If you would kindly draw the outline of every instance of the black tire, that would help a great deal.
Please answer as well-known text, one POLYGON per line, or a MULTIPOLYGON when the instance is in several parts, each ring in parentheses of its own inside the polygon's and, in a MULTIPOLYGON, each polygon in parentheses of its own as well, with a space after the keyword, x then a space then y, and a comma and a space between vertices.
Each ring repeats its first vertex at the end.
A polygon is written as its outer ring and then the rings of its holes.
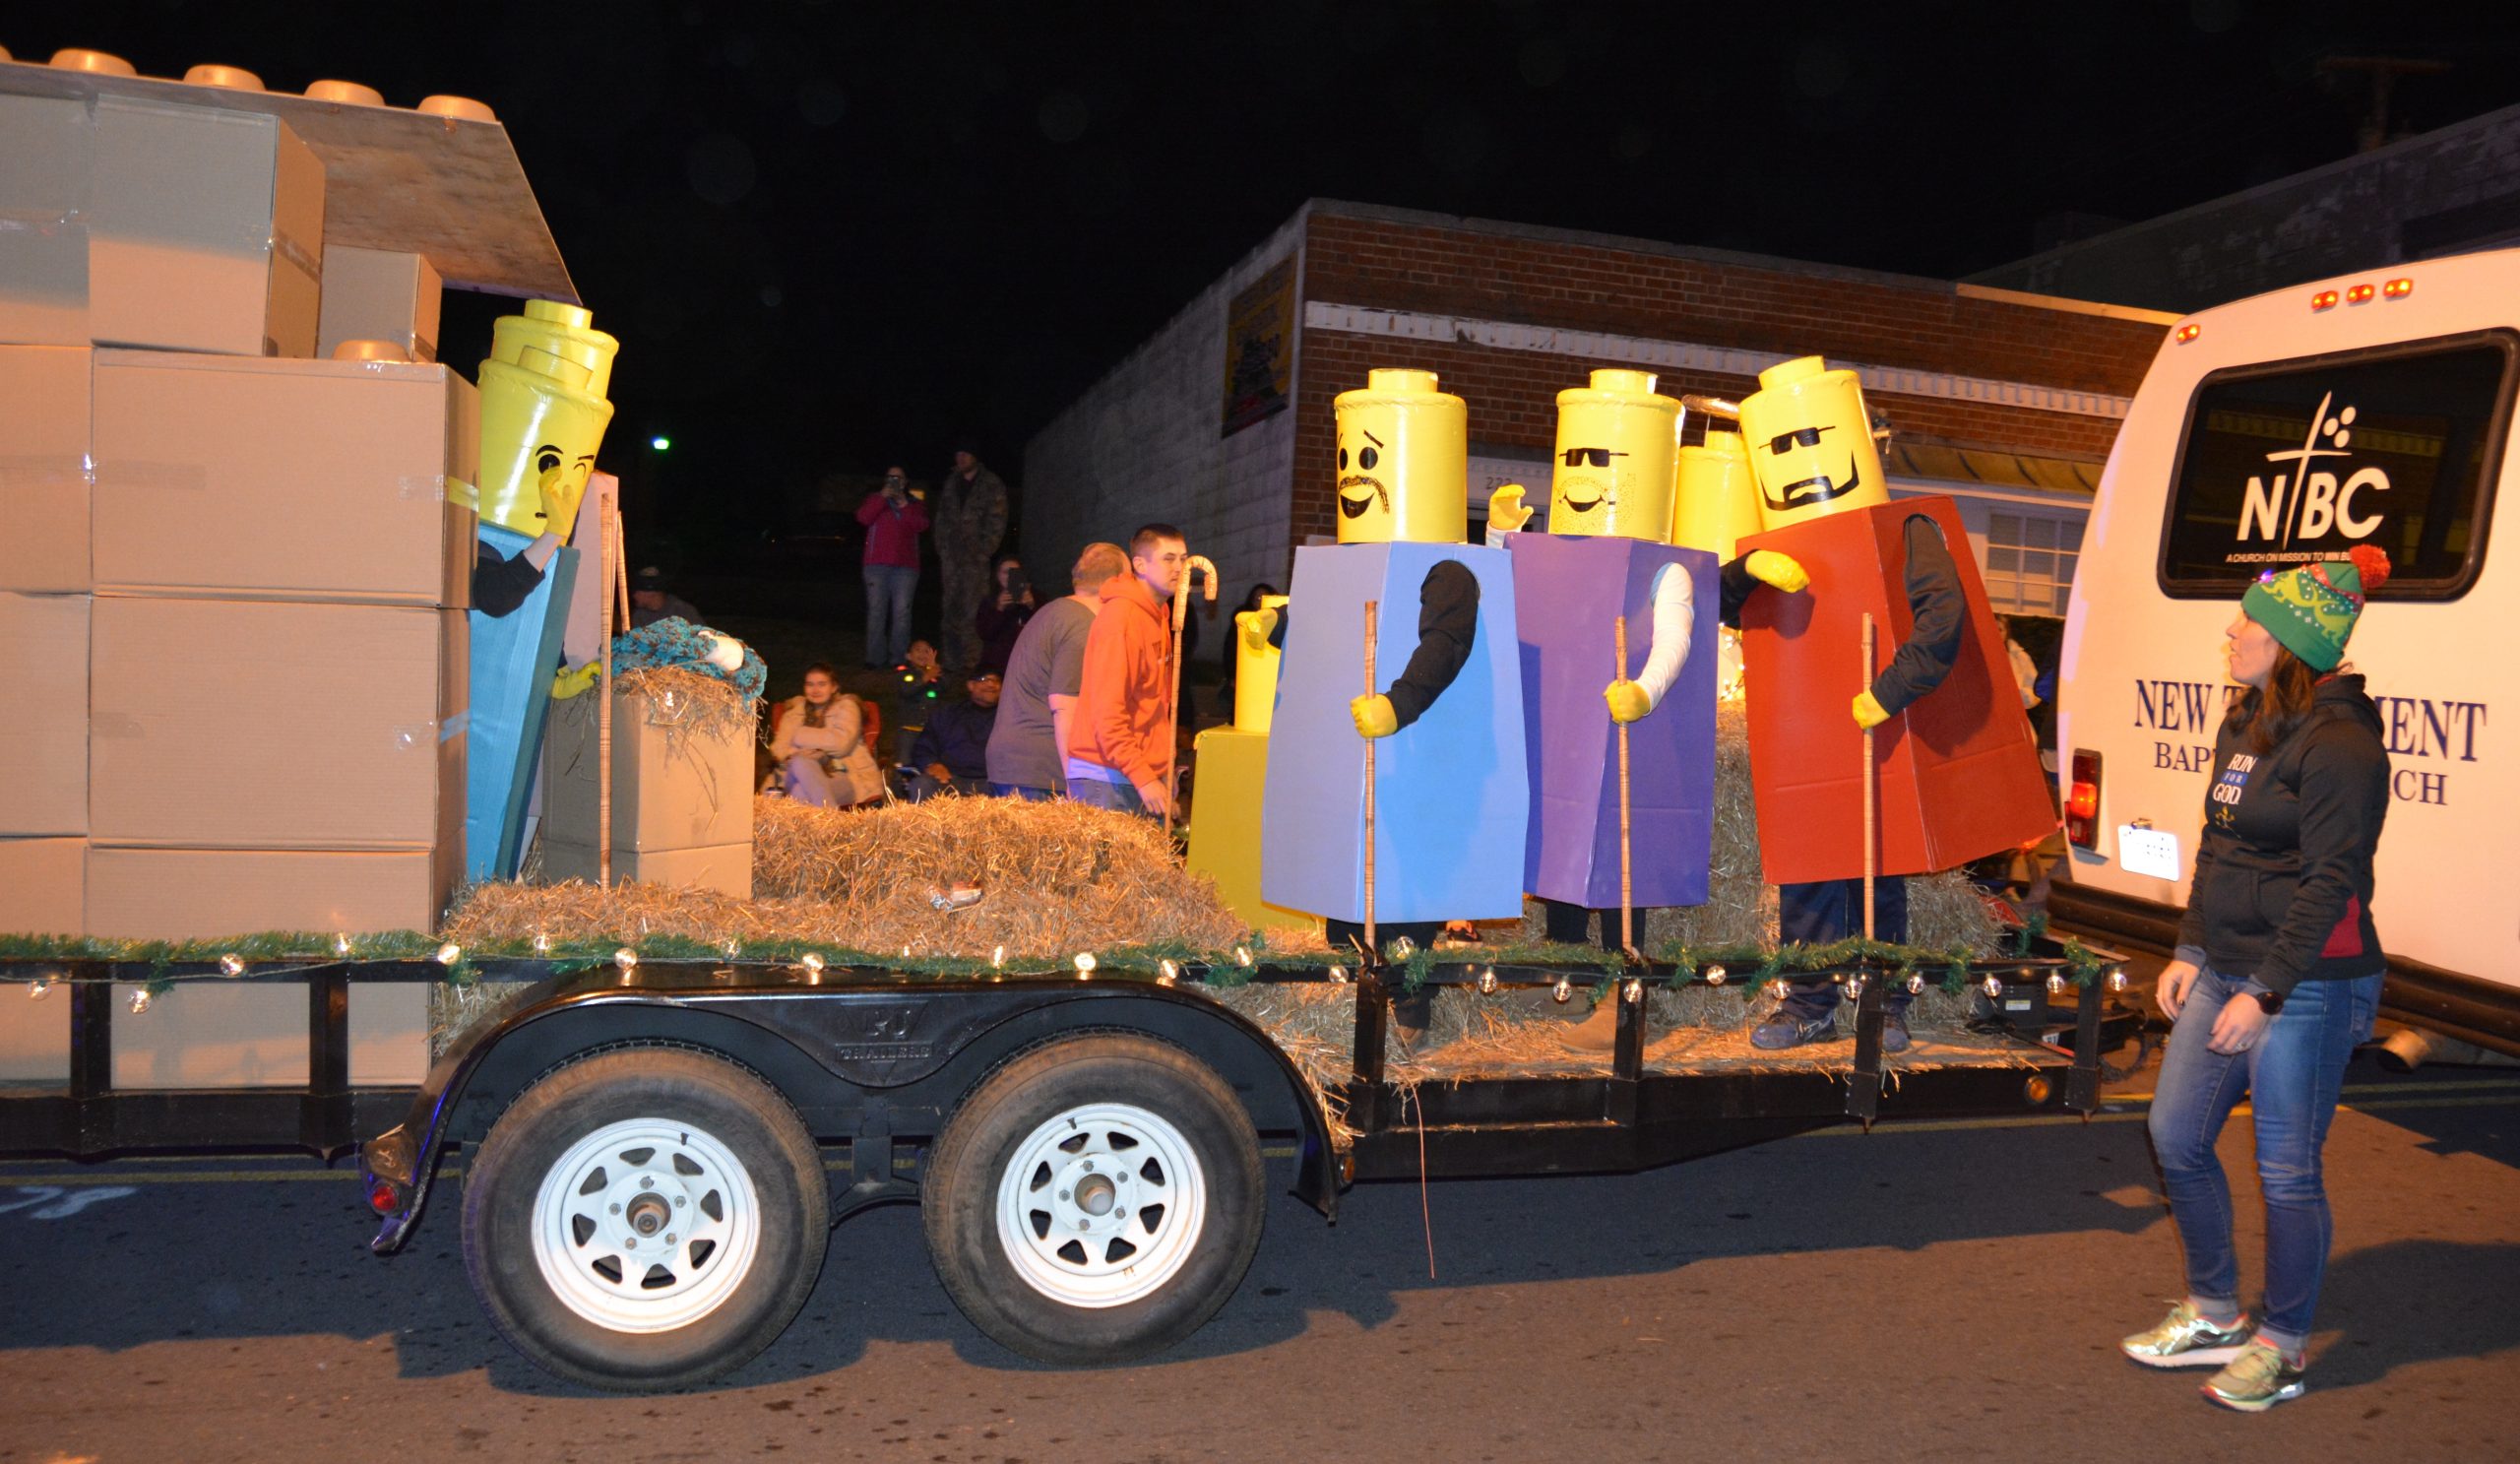
POLYGON ((1264 1173, 1257 1135, 1230 1088, 1210 1068, 1176 1048, 1134 1034, 1102 1033, 1063 1039, 1025 1053, 990 1075, 955 1112, 932 1154, 923 1186, 922 1217, 933 1263, 954 1303, 982 1331, 1011 1350, 1036 1360, 1070 1366, 1117 1365, 1163 1351, 1192 1334, 1220 1309, 1239 1286, 1258 1244, 1265 1215, 1264 1173), (1128 1105, 1170 1124, 1195 1160, 1204 1201, 1197 1228, 1174 1271, 1151 1294, 1107 1305, 1078 1305, 1037 1287, 1011 1256, 998 1225, 999 1182, 1027 1140, 1046 1123, 1093 1105, 1128 1105))
POLYGON ((756 1356, 785 1330, 810 1296, 828 1244, 828 1193, 818 1150, 797 1114, 775 1089, 730 1062, 688 1050, 642 1048, 606 1052, 561 1069, 529 1088, 502 1115, 467 1167, 462 1210, 463 1255, 473 1288, 499 1333, 536 1365, 564 1378, 608 1390, 637 1391, 693 1385, 727 1372, 756 1356), (592 1319, 557 1295, 536 1256, 536 1202, 545 1178, 583 1138, 629 1118, 661 1118, 707 1135, 742 1169, 756 1195, 760 1225, 749 1262, 713 1309, 667 1331, 626 1330, 592 1319))

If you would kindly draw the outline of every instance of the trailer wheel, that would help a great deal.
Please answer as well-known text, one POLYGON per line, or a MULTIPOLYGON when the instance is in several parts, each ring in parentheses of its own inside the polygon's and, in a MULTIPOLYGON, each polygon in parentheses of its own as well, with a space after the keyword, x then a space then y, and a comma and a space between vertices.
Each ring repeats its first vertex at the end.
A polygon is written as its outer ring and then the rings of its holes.
POLYGON ((1263 1171, 1257 1136, 1232 1091, 1210 1068, 1170 1046, 1130 1034, 1099 1034, 1058 1041, 1018 1058, 988 1078, 959 1109, 939 1138, 924 1185, 923 1219, 931 1256, 950 1296, 976 1326, 1013 1351, 1040 1361, 1070 1365, 1113 1364, 1157 1353, 1190 1335, 1219 1310, 1238 1286, 1256 1249, 1264 1217, 1263 1171))
POLYGON ((532 1361, 556 1374, 597 1387, 627 1391, 691 1385, 728 1371, 757 1355, 783 1332, 810 1295, 827 1246, 828 1196, 816 1146, 796 1114, 774 1088, 728 1062, 689 1050, 648 1048, 605 1053, 561 1069, 522 1094, 495 1124, 466 1172, 462 1231, 467 1273, 497 1330, 532 1361))

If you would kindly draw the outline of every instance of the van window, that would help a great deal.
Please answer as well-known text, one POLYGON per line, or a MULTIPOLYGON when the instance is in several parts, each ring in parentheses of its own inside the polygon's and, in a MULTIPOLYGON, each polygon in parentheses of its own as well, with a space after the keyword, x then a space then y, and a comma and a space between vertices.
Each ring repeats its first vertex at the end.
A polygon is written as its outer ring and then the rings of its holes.
POLYGON ((2520 337, 2494 330, 2373 350, 2246 366, 2209 374, 2196 389, 2174 477, 2159 570, 2161 589, 2174 598, 2227 598, 2267 568, 2341 557, 2357 543, 2373 542, 2390 553, 2393 573, 2385 598, 2446 601, 2464 594, 2479 573, 2510 414, 2520 337))

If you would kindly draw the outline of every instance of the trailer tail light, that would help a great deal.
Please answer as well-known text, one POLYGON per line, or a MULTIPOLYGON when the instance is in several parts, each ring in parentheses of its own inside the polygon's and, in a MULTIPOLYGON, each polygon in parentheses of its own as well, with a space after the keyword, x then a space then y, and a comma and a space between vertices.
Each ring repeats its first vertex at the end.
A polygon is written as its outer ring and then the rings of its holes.
POLYGON ((2071 754, 2070 781, 2065 799, 2065 830, 2070 843, 2082 849, 2097 848, 2103 757, 2096 751, 2076 747, 2071 754))
POLYGON ((2357 305, 2368 302, 2377 296, 2376 287, 2365 282, 2350 287, 2346 292, 2346 303, 2357 305))
POLYGON ((2323 311, 2333 308, 2339 303, 2340 297, 2338 292, 2332 289, 2317 292, 2311 301, 2313 311, 2323 311))
POLYGON ((368 1201, 372 1209, 379 1215, 391 1215, 401 1207, 400 1199, 392 1183, 381 1178, 373 1181, 368 1194, 368 1201))
POLYGON ((2411 293, 2415 283, 2411 278, 2401 278, 2386 282, 2381 290, 2383 297, 2393 299, 2404 298, 2411 293))
POLYGON ((2201 325, 2189 323, 2179 327, 2174 336, 2176 344, 2184 345, 2196 339, 2201 334, 2201 325))

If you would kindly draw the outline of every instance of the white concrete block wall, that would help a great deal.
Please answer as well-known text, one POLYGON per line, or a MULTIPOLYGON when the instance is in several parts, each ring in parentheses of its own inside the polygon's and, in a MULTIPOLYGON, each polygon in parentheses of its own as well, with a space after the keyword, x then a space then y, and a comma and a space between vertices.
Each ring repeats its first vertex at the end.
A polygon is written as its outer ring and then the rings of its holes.
MULTIPOLYGON (((1288 558, 1294 424, 1292 407, 1228 437, 1219 437, 1226 359, 1226 311, 1233 295, 1301 244, 1304 217, 1300 212, 1217 281, 1028 443, 1025 453, 1023 541, 1028 568, 1037 580, 1059 586, 1081 545, 1098 539, 1120 542, 1140 523, 1165 520, 1183 528, 1191 550, 1213 559, 1220 571, 1220 614, 1257 580, 1280 581, 1288 558)), ((1202 632, 1203 655, 1216 644, 1222 619, 1202 632)))

